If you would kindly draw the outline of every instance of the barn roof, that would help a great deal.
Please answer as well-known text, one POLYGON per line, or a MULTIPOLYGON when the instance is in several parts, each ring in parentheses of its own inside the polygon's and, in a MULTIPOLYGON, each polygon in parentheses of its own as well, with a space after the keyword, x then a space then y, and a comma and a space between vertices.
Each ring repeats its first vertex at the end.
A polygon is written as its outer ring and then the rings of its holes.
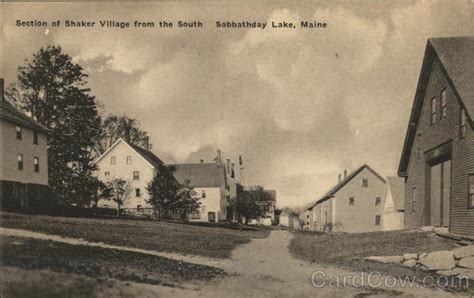
POLYGON ((366 164, 364 164, 364 165, 360 167, 353 172, 344 179, 337 184, 318 200, 312 206, 308 208, 310 210, 320 203, 329 199, 335 194, 343 187, 361 172, 363 171, 361 170, 367 169, 371 172, 377 177, 385 183, 386 183, 386 180, 366 164))
POLYGON ((394 205, 396 210, 404 210, 405 208, 405 189, 404 178, 396 177, 387 177, 387 181, 389 185, 393 200, 394 205))
POLYGON ((410 118, 398 171, 399 176, 406 176, 410 155, 415 137, 424 99, 428 85, 433 62, 438 61, 451 87, 460 101, 460 105, 464 107, 472 124, 474 113, 474 74, 474 37, 466 37, 433 38, 428 39, 421 71, 410 118))
POLYGON ((191 187, 220 187, 226 185, 226 181, 225 168, 224 164, 214 163, 190 163, 188 164, 173 164, 167 166, 172 166, 175 168, 174 175, 177 180, 182 184, 189 180, 191 187))

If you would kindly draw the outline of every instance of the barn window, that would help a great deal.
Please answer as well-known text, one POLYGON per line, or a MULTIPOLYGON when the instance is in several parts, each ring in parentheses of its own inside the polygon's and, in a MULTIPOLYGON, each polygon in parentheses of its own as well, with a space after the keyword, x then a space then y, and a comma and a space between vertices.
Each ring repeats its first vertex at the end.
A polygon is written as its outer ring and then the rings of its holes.
POLYGON ((116 163, 116 157, 115 156, 111 156, 110 164, 113 165, 117 164, 116 163))
POLYGON ((416 200, 416 187, 413 187, 412 190, 412 212, 413 212, 417 211, 415 210, 416 200))
POLYGON ((437 111, 437 99, 438 98, 434 97, 431 99, 431 103, 430 116, 431 114, 430 123, 432 124, 436 123, 437 111))
POLYGON ((447 115, 447 104, 446 89, 443 89, 440 94, 441 100, 441 118, 445 118, 447 115))
POLYGON ((464 138, 466 135, 466 129, 467 117, 466 112, 464 108, 461 109, 460 122, 460 138, 464 138))
POLYGON ((33 134, 33 144, 38 145, 38 132, 34 131, 33 134))
POLYGON ((469 174, 468 177, 468 189, 469 207, 474 208, 474 174, 469 174))
POLYGON ((381 223, 381 216, 380 215, 376 215, 375 218, 375 225, 380 225, 381 223))
POLYGON ((131 156, 127 156, 126 159, 126 164, 128 165, 132 164, 132 157, 131 156))
POLYGON ((19 170, 23 170, 23 155, 19 154, 17 156, 17 167, 19 170))
POLYGON ((355 202, 354 197, 350 197, 349 200, 349 204, 350 206, 354 206, 355 202))
POLYGON ((362 179, 362 187, 366 188, 367 186, 368 188, 368 179, 362 179))
POLYGON ((21 140, 22 138, 22 128, 20 126, 16 126, 16 139, 21 140))
POLYGON ((381 197, 376 197, 375 200, 375 206, 380 206, 381 204, 381 197))
POLYGON ((34 157, 34 170, 35 172, 39 172, 39 159, 38 157, 34 157))

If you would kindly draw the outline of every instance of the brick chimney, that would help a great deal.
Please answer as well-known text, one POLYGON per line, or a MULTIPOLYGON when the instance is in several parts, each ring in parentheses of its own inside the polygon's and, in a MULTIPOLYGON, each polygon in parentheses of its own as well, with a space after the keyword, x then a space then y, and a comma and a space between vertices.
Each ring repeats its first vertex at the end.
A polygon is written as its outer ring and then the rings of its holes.
POLYGON ((215 162, 219 164, 222 163, 222 153, 220 149, 217 149, 217 155, 215 160, 217 161, 215 162))
POLYGON ((233 162, 231 165, 231 170, 230 174, 231 172, 230 176, 233 178, 235 178, 235 173, 234 169, 235 165, 233 162))
POLYGON ((339 184, 342 180, 342 175, 340 174, 338 174, 338 182, 339 184))
POLYGON ((347 171, 345 168, 343 178, 346 179, 347 175, 347 171))
POLYGON ((230 159, 226 159, 226 171, 229 176, 230 176, 231 172, 231 164, 230 159))

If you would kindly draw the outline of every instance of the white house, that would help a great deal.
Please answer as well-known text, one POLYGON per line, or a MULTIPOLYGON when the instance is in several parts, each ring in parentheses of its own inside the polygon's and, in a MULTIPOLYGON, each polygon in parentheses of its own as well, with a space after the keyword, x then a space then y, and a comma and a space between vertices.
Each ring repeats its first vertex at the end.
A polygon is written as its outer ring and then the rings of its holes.
MULTIPOLYGON (((149 197, 146 187, 156 174, 159 168, 164 166, 164 163, 155 155, 150 151, 140 147, 131 144, 120 138, 103 154, 94 161, 98 165, 97 177, 103 181, 108 181, 114 178, 121 178, 129 182, 130 192, 128 198, 122 207, 125 212, 132 213, 141 212, 152 213, 152 206, 146 202, 149 197)), ((107 207, 116 208, 116 202, 105 200, 101 200, 98 207, 107 207)))
POLYGON ((400 230, 404 228, 404 216, 405 212, 404 196, 405 186, 403 178, 395 177, 387 177, 387 189, 385 197, 383 206, 382 221, 382 227, 384 231, 395 230, 400 230))
POLYGON ((216 222, 226 220, 228 202, 227 183, 225 165, 222 163, 202 163, 177 164, 169 165, 175 167, 174 176, 182 185, 188 181, 190 185, 199 197, 199 206, 195 211, 190 214, 190 221, 197 221, 216 222))

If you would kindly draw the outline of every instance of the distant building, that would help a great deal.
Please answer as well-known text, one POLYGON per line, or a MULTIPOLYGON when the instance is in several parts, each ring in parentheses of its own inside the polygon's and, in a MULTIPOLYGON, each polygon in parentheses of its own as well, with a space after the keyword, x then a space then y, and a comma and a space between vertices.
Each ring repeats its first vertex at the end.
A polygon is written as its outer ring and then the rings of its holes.
POLYGON ((312 206, 307 211, 308 216, 307 221, 309 221, 308 228, 314 231, 358 232, 382 231, 383 199, 386 193, 386 180, 367 165, 363 165, 355 171, 343 179, 312 206))
POLYGON ((189 180, 190 185, 198 195, 200 205, 195 211, 190 214, 190 220, 197 221, 215 222, 227 220, 228 192, 228 187, 225 167, 223 163, 205 163, 178 164, 171 165, 176 168, 174 175, 179 182, 182 184, 189 180))
POLYGON ((41 199, 47 199, 48 193, 48 169, 47 138, 48 130, 43 126, 17 109, 5 100, 4 95, 4 80, 0 78, 1 105, 0 103, 0 162, 1 200, 3 210, 33 209, 41 206, 41 199))
POLYGON ((474 106, 474 37, 454 37, 452 38, 433 38, 428 40, 407 131, 398 171, 399 176, 405 178, 405 228, 414 228, 426 226, 448 227, 451 233, 474 236, 474 133, 473 128, 474 106))
POLYGON ((404 228, 405 201, 404 198, 405 195, 404 190, 404 179, 397 177, 387 177, 387 183, 386 192, 383 200, 382 223, 382 230, 386 231, 393 230, 400 230, 404 228))
MULTIPOLYGON (((97 158, 95 162, 98 165, 97 176, 99 180, 106 182, 118 177, 127 181, 131 190, 125 203, 122 207, 126 213, 138 214, 152 214, 153 210, 151 205, 147 203, 149 196, 146 188, 158 171, 164 167, 164 163, 154 154, 150 151, 135 145, 131 144, 120 137, 107 151, 97 158)), ((100 200, 98 206, 105 207, 116 208, 116 203, 110 200, 100 200)))
POLYGON ((285 227, 287 227, 291 229, 298 229, 300 228, 299 219, 299 215, 295 212, 288 208, 286 208, 281 211, 279 219, 279 225, 285 227))
MULTIPOLYGON (((262 213, 263 214, 256 219, 250 221, 250 224, 255 224, 269 226, 275 224, 275 217, 276 195, 276 190, 264 190, 268 197, 268 200, 258 201, 257 203, 262 213)), ((251 195, 255 195, 256 191, 254 190, 247 190, 251 195)))

